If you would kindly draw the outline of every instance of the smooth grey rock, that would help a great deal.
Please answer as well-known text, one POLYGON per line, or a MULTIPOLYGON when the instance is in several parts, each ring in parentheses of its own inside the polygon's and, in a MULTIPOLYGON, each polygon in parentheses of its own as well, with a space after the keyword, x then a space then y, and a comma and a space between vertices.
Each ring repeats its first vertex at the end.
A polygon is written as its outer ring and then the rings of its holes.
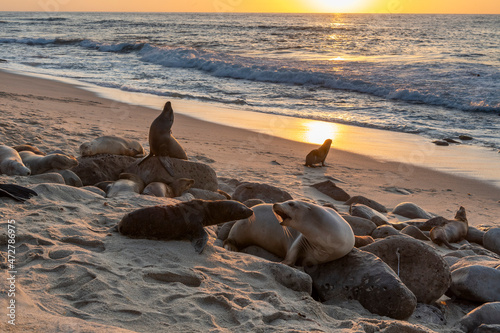
POLYGON ((317 190, 330 197, 337 201, 341 201, 344 202, 350 199, 350 195, 341 188, 336 185, 335 183, 330 180, 329 180, 311 185, 311 187, 316 188, 317 190))
POLYGON ((193 195, 195 199, 210 200, 227 200, 227 199, 224 195, 220 194, 217 192, 210 191, 197 188, 190 188, 187 192, 193 195))
POLYGON ((244 200, 243 204, 248 207, 250 208, 257 205, 266 203, 263 200, 259 199, 249 199, 245 201, 244 200))
POLYGON ((354 245, 356 248, 360 248, 374 242, 374 239, 370 236, 355 236, 355 245, 354 245))
MULTIPOLYGON (((462 299, 478 302, 500 302, 500 270, 490 267, 479 265, 472 265, 470 266, 454 269, 453 268, 451 275, 452 281, 449 292, 462 299)), ((460 263, 456 263, 454 266, 458 265, 460 263)))
POLYGON ((468 232, 465 239, 470 242, 473 242, 480 245, 483 245, 483 239, 485 232, 474 227, 470 226, 468 228, 468 232))
POLYGON ((409 225, 402 230, 401 233, 412 237, 416 239, 426 241, 430 241, 430 238, 425 235, 420 229, 414 226, 410 225, 409 225))
POLYGON ((473 310, 460 319, 459 324, 466 332, 472 332, 482 324, 491 325, 500 325, 500 302, 490 302, 482 305, 473 310))
POLYGON ((368 310, 373 313, 397 319, 406 319, 414 312, 417 303, 415 295, 404 285, 391 268, 376 256, 370 253, 354 248, 351 252, 342 258, 316 266, 304 267, 305 271, 312 277, 314 287, 321 301, 337 300, 342 301, 353 299, 357 300, 368 310))
POLYGON ((371 233, 377 228, 376 224, 369 220, 364 218, 352 216, 347 214, 342 214, 341 212, 341 215, 350 225, 353 231, 356 236, 366 236, 371 235, 371 233))
POLYGON ((245 253, 265 259, 269 261, 276 262, 280 262, 285 258, 281 258, 270 252, 260 247, 255 245, 251 245, 241 250, 241 252, 245 253))
POLYGON ((62 184, 66 185, 65 181, 62 175, 58 173, 54 172, 49 172, 51 173, 44 173, 36 175, 31 176, 30 175, 28 180, 30 184, 41 184, 45 183, 62 184))
POLYGON ((499 255, 500 255, 500 228, 492 228, 485 233, 483 237, 483 246, 487 249, 499 255))
POLYGON ((76 187, 80 187, 84 186, 80 178, 73 171, 69 170, 57 170, 59 171, 54 171, 60 174, 64 179, 66 185, 68 185, 76 187))
POLYGON ((432 215, 421 208, 417 205, 413 203, 408 202, 404 202, 397 205, 391 213, 395 214, 412 219, 421 218, 428 219, 432 218, 432 215))
POLYGON ((360 204, 355 204, 357 205, 352 205, 350 208, 350 213, 351 215, 368 219, 375 223, 378 226, 385 224, 387 224, 388 220, 386 216, 385 216, 381 213, 367 206, 360 204))
POLYGON ((385 238, 389 236, 400 235, 400 232, 391 226, 389 225, 382 225, 378 227, 372 232, 371 236, 376 239, 379 238, 385 238))
POLYGON ((361 248, 364 251, 370 252, 376 255, 387 264, 395 271, 406 286, 414 293, 417 298, 418 302, 430 304, 440 298, 447 290, 451 282, 450 273, 450 269, 447 263, 431 246, 407 236, 392 236, 379 240, 374 243, 361 248))
POLYGON ((249 199, 260 199, 266 203, 274 203, 283 202, 289 200, 293 200, 292 196, 287 192, 277 187, 271 185, 260 183, 243 183, 237 187, 233 195, 233 200, 244 202, 249 199))
POLYGON ((350 206, 354 204, 362 204, 382 213, 387 213, 387 208, 383 205, 373 200, 367 198, 363 196, 353 196, 343 204, 346 205, 350 206))
POLYGON ((299 292, 304 292, 311 295, 312 291, 312 281, 311 277, 307 274, 303 272, 288 266, 281 264, 269 264, 270 271, 277 282, 286 287, 292 290, 299 292))
POLYGON ((425 322, 426 324, 441 325, 446 325, 447 322, 445 316, 441 310, 437 307, 433 305, 418 303, 416 309, 412 315, 409 319, 409 321, 414 321, 425 322))

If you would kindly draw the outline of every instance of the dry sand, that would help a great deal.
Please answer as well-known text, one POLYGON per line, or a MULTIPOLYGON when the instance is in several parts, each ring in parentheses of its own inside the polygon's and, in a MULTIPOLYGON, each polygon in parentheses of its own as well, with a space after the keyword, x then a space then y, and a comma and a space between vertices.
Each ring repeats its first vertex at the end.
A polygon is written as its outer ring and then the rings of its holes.
MULTIPOLYGON (((276 272, 293 273, 293 269, 241 253, 232 253, 214 245, 212 237, 202 255, 197 255, 189 242, 179 241, 168 242, 127 239, 112 230, 124 214, 136 208, 165 203, 165 199, 134 195, 123 198, 104 198, 86 190, 51 184, 28 185, 40 194, 24 204, 0 198, 0 218, 2 254, 5 258, 8 220, 16 220, 16 327, 6 323, 7 288, 2 287, 0 331, 101 332, 125 331, 152 332, 252 332, 256 331, 299 332, 369 332, 376 328, 388 331, 398 323, 441 332, 456 332, 452 325, 462 313, 452 311, 447 325, 437 325, 413 318, 407 323, 371 314, 356 302, 328 305, 317 303, 306 293, 292 290, 275 278, 276 272)), ((331 178, 351 195, 364 195, 392 208, 401 202, 412 201, 432 213, 451 218, 461 204, 467 208, 470 225, 500 225, 500 189, 487 183, 400 163, 384 162, 332 148, 324 168, 307 168, 302 165, 306 154, 316 146, 207 122, 177 114, 172 132, 186 150, 191 160, 210 164, 220 177, 271 184, 289 191, 295 199, 334 202, 343 212, 349 209, 308 186, 331 178), (394 190, 406 189, 406 195, 394 190)), ((103 135, 116 135, 140 141, 147 148, 148 127, 160 110, 128 105, 101 98, 92 93, 62 83, 0 71, 0 143, 11 145, 30 143, 47 152, 58 150, 77 155, 80 144, 103 135)), ((28 178, 1 175, 0 182, 26 184, 34 182, 28 178)), ((2 286, 7 286, 7 270, 3 269, 2 286)))

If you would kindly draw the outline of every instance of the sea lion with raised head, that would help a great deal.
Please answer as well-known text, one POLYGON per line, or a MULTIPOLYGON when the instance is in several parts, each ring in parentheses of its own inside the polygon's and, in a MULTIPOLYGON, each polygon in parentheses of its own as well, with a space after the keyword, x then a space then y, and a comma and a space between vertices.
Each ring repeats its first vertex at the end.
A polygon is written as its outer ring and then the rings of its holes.
POLYGON ((297 265, 307 266, 320 264, 341 258, 347 254, 354 248, 355 242, 355 237, 353 231, 348 223, 333 209, 316 205, 308 202, 291 200, 281 203, 277 203, 273 205, 273 209, 278 217, 282 226, 288 226, 293 228, 301 233, 288 250, 285 258, 282 263, 290 266, 297 265))
POLYGON ((312 150, 306 157, 305 166, 314 167, 314 163, 315 164, 321 163, 322 166, 325 166, 325 160, 329 152, 332 143, 332 139, 327 139, 322 145, 320 148, 312 150))
POLYGON ((248 218, 239 220, 232 226, 226 239, 223 244, 224 248, 230 251, 240 251, 249 246, 254 245, 258 246, 271 253, 283 259, 284 259, 289 249, 295 240, 300 234, 297 230, 285 226, 281 226, 279 221, 273 210, 273 204, 260 204, 252 207, 254 214, 248 218))
POLYGON ((131 140, 119 137, 111 136, 103 136, 82 144, 79 149, 82 157, 92 156, 100 154, 104 154, 121 155, 134 157, 139 155, 140 156, 144 156, 144 149, 140 143, 135 140, 131 140))
MULTIPOLYGON (((139 165, 152 156, 164 156, 186 160, 188 159, 186 153, 182 147, 172 134, 172 130, 171 130, 174 120, 174 113, 170 102, 168 101, 164 106, 162 113, 152 122, 149 132, 149 137, 150 153, 143 160, 139 162, 139 165)), ((170 166, 163 160, 161 160, 166 170, 173 176, 170 166)))
POLYGON ((214 225, 225 222, 246 218, 252 215, 253 211, 237 201, 227 200, 214 201, 196 200, 198 199, 173 205, 147 207, 139 209, 125 215, 119 223, 118 230, 121 234, 134 238, 158 239, 163 240, 178 240, 187 239, 191 241, 197 253, 201 254, 208 240, 208 235, 203 227, 214 225))
POLYGON ((10 147, 4 145, 0 145, 0 174, 13 175, 29 176, 31 173, 30 169, 26 166, 24 164, 18 152, 14 149, 10 147))
POLYGON ((30 168, 32 175, 42 174, 54 170, 62 170, 69 169, 78 165, 78 161, 74 157, 66 155, 60 154, 51 154, 44 156, 38 155, 31 151, 21 151, 19 155, 26 166, 30 168))
POLYGON ((465 208, 462 205, 457 212, 454 220, 447 221, 444 225, 435 227, 430 230, 430 237, 433 242, 438 245, 444 244, 449 248, 453 250, 459 249, 449 243, 461 242, 467 236, 468 230, 468 220, 467 220, 465 208))

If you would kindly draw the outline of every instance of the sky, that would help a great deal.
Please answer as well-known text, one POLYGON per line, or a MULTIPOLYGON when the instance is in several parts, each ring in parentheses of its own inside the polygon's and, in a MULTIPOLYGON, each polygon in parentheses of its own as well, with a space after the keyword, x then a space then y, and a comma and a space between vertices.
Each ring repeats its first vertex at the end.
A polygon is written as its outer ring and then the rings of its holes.
POLYGON ((500 14, 500 0, 367 0, 181 0, 94 0, 1 0, 0 11, 48 11, 52 12, 65 11, 109 11, 132 12, 279 12, 306 13, 310 12, 321 13, 440 13, 467 14, 500 14))

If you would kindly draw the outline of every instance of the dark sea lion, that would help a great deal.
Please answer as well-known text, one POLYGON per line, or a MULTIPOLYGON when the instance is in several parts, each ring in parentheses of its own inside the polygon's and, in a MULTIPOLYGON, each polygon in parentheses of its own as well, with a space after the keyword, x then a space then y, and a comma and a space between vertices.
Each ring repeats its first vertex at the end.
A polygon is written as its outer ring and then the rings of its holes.
MULTIPOLYGON (((166 102, 162 112, 151 124, 149 132, 149 137, 150 153, 141 162, 140 160, 139 165, 152 156, 164 156, 186 160, 188 159, 186 153, 182 147, 172 134, 171 128, 174 121, 174 113, 170 102, 166 102)), ((170 166, 162 160, 165 168, 170 174, 172 174, 170 166)))
POLYGON ((313 167, 315 163, 316 164, 321 163, 323 167, 326 164, 324 163, 330 149, 332 143, 332 139, 327 139, 320 148, 312 150, 306 157, 305 166, 308 166, 313 167))
POLYGON ((204 227, 234 220, 237 220, 249 217, 253 214, 253 211, 237 201, 227 200, 215 201, 193 200, 174 205, 156 206, 139 209, 125 215, 119 223, 118 230, 121 234, 134 238, 158 239, 163 240, 176 240, 187 239, 191 241, 197 253, 202 252, 208 240, 208 235, 204 229, 204 227))
POLYGON ((449 249, 457 250, 457 247, 451 245, 450 243, 458 242, 462 240, 467 236, 468 230, 468 221, 466 215, 465 208, 461 206, 457 212, 454 220, 449 220, 446 224, 432 228, 430 232, 430 237, 432 241, 438 245, 445 244, 449 249))
POLYGON ((19 154, 23 162, 26 166, 30 168, 32 175, 42 174, 54 170, 63 170, 72 168, 78 165, 78 161, 74 157, 61 154, 51 154, 44 156, 38 155, 30 151, 21 151, 19 154))
POLYGON ((13 184, 0 184, 0 197, 8 197, 18 201, 22 202, 29 199, 33 196, 37 196, 36 192, 28 188, 13 184))

